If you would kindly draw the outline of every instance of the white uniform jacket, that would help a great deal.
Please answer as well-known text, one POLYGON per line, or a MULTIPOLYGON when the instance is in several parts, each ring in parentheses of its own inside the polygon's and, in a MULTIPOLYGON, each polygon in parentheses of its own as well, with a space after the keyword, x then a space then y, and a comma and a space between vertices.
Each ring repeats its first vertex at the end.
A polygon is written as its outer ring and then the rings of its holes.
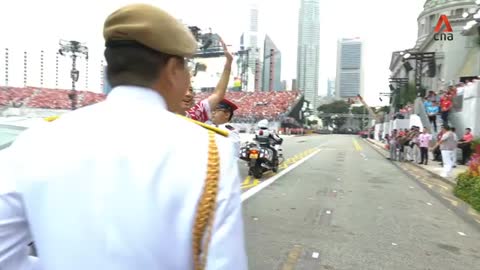
POLYGON ((240 153, 241 141, 240 135, 238 130, 235 126, 230 123, 226 123, 218 126, 218 128, 225 130, 229 132, 229 134, 228 138, 229 138, 233 141, 236 151, 235 153, 237 157, 240 153))
MULTIPOLYGON (((0 152, 0 270, 18 270, 29 263, 26 248, 31 241, 35 241, 41 268, 45 270, 80 270, 91 269, 114 270, 193 270, 192 234, 195 212, 205 181, 207 171, 208 135, 206 130, 167 111, 164 99, 151 89, 122 86, 113 89, 106 101, 62 115, 58 120, 24 132, 12 146, 0 152)), ((220 160, 220 180, 215 219, 208 256, 207 269, 247 270, 240 194, 241 195, 237 160, 232 157, 234 149, 230 140, 217 135, 220 160)))

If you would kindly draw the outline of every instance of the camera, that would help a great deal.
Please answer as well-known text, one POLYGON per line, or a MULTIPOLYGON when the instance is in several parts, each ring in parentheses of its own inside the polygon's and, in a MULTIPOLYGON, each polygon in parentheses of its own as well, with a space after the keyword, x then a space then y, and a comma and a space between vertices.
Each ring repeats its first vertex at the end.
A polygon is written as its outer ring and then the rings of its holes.
POLYGON ((188 26, 188 27, 197 41, 200 49, 200 52, 205 51, 215 51, 219 49, 220 48, 221 49, 220 41, 218 35, 213 33, 211 29, 208 33, 202 33, 202 30, 196 26, 188 26))

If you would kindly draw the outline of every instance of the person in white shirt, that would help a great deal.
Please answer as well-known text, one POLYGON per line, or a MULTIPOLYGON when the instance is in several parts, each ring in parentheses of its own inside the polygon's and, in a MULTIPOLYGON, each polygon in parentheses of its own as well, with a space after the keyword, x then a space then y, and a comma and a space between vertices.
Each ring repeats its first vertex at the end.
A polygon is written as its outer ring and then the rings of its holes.
POLYGON ((234 148, 231 141, 206 130, 176 115, 190 80, 186 62, 196 51, 196 42, 190 31, 173 17, 162 10, 150 5, 136 4, 123 7, 110 15, 103 26, 106 44, 107 77, 113 88, 106 101, 65 114, 56 120, 23 132, 12 145, 0 153, 0 270, 42 269, 47 270, 73 270, 100 269, 104 270, 215 269, 247 270, 240 193, 240 182, 237 161, 233 156, 234 148), (26 249, 27 245, 33 241, 38 253, 38 260, 32 267, 26 249))
POLYGON ((439 147, 441 151, 443 164, 443 171, 441 175, 443 177, 449 177, 452 171, 453 165, 452 152, 456 150, 457 144, 455 140, 455 136, 450 127, 446 125, 442 125, 442 130, 443 134, 441 138, 437 143, 434 148, 439 147))
POLYGON ((228 131, 229 135, 228 136, 233 142, 237 151, 235 156, 238 156, 240 151, 241 138, 238 129, 230 122, 234 115, 234 111, 238 109, 238 106, 234 104, 234 103, 227 99, 223 99, 223 100, 219 102, 212 112, 212 118, 211 120, 212 124, 221 129, 228 131))

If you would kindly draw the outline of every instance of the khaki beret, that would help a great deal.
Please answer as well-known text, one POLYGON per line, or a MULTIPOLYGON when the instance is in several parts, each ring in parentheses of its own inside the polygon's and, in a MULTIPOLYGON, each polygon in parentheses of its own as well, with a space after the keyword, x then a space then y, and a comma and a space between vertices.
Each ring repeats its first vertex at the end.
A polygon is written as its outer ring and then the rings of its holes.
POLYGON ((166 12, 156 7, 146 4, 133 4, 122 7, 110 15, 105 21, 103 34, 106 41, 134 41, 159 52, 167 54, 185 57, 192 57, 195 53, 197 49, 197 43, 191 31, 178 20, 166 12))

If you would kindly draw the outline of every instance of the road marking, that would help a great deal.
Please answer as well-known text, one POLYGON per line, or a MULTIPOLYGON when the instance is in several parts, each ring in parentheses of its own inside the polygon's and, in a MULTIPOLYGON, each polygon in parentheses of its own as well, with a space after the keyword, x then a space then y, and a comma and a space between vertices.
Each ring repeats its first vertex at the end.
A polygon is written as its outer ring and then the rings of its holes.
POLYGON ((362 149, 362 148, 356 139, 353 139, 353 144, 356 151, 361 151, 362 149))
POLYGON ((447 197, 443 196, 441 197, 444 198, 444 199, 449 201, 452 205, 457 206, 458 206, 458 202, 457 201, 447 197))
POLYGON ((290 251, 287 256, 287 258, 281 269, 284 270, 291 270, 295 269, 295 267, 300 257, 301 253, 303 249, 302 246, 298 245, 295 245, 290 251))
POLYGON ((432 203, 428 202, 427 205, 432 206, 432 203))
POLYGON ((468 212, 469 214, 474 216, 479 217, 480 216, 473 208, 469 207, 468 212))
POLYGON ((392 243, 393 246, 397 246, 399 244, 395 243, 392 243))
MULTIPOLYGON (((291 165, 300 160, 317 149, 314 148, 313 149, 309 149, 286 160, 279 165, 279 170, 283 170, 287 168, 291 165)), ((258 179, 252 183, 251 182, 252 178, 251 176, 247 176, 242 183, 241 185, 241 189, 250 188, 259 184, 260 183, 258 179)), ((263 176, 268 178, 269 177, 274 176, 276 173, 271 172, 273 171, 269 171, 263 174, 263 176)), ((247 166, 248 168, 248 164, 246 164, 247 166)))
POLYGON ((316 150, 296 163, 293 164, 272 177, 262 182, 256 186, 248 190, 241 194, 241 198, 242 202, 246 201, 249 198, 274 182, 284 175, 291 171, 315 155, 320 151, 320 149, 316 149, 316 150))
POLYGON ((250 183, 251 176, 247 176, 244 181, 243 180, 242 186, 247 185, 250 183))
POLYGON ((246 185, 242 186, 242 189, 250 188, 256 186, 260 183, 259 179, 255 179, 254 178, 253 183, 246 185))
POLYGON ((466 234, 462 232, 458 232, 458 234, 462 236, 466 236, 466 234))

